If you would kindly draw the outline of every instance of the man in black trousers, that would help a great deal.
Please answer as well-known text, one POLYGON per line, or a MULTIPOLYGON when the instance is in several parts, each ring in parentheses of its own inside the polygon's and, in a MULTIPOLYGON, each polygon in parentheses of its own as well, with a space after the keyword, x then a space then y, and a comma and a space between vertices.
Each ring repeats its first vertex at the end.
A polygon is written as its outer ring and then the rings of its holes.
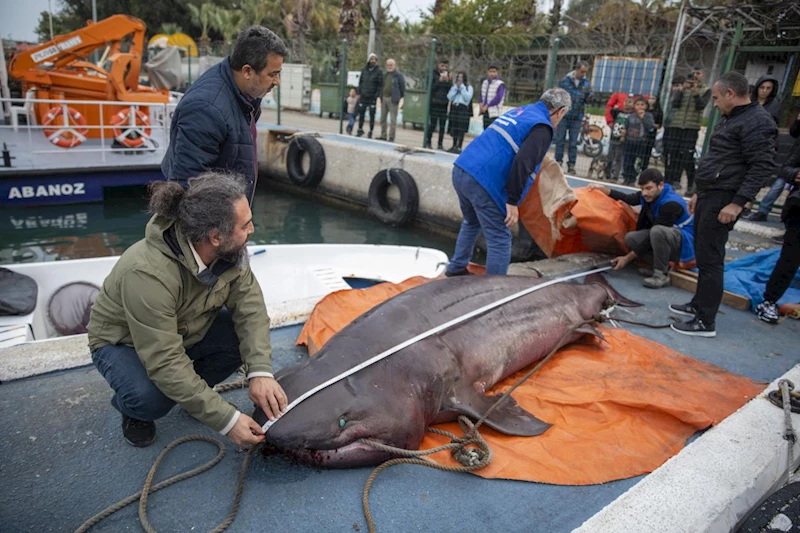
POLYGON ((671 325, 672 329, 682 334, 703 337, 716 337, 715 318, 722 299, 725 246, 729 233, 746 203, 751 201, 772 176, 777 129, 774 120, 758 103, 750 101, 748 80, 736 71, 722 75, 712 88, 712 98, 723 117, 714 130, 707 153, 700 162, 696 177, 697 193, 692 196, 688 208, 695 217, 695 251, 699 275, 696 292, 690 304, 669 305, 671 311, 693 317, 690 321, 671 325))

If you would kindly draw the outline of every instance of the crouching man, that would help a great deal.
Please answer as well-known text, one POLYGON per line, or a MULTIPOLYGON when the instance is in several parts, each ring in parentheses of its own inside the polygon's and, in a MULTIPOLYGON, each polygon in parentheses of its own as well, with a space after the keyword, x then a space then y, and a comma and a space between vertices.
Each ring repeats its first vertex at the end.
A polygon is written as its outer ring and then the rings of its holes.
POLYGON ((645 287, 657 289, 670 285, 669 262, 690 261, 694 259, 694 235, 693 216, 689 214, 686 202, 669 184, 664 183, 664 178, 660 171, 653 169, 647 169, 640 174, 638 181, 640 191, 627 194, 611 189, 605 185, 591 184, 590 188, 600 190, 615 200, 621 200, 631 205, 640 205, 641 209, 637 222, 637 230, 626 234, 624 240, 631 252, 626 255, 613 258, 614 270, 619 270, 638 257, 642 258, 652 265, 652 269, 642 269, 639 273, 646 276, 642 283, 645 287))
POLYGON ((246 242, 254 230, 244 179, 240 176, 209 172, 190 180, 187 191, 176 182, 155 182, 151 187, 150 212, 154 215, 146 226, 145 237, 124 252, 105 281, 91 312, 87 333, 93 362, 115 392, 111 405, 122 414, 122 434, 129 444, 139 447, 149 446, 155 438, 155 420, 165 416, 176 403, 201 422, 227 436, 236 445, 251 446, 265 439, 258 423, 226 401, 211 387, 227 378, 243 364, 249 379, 249 397, 273 419, 286 407, 286 395, 272 374, 269 322, 262 291, 249 266, 246 242))

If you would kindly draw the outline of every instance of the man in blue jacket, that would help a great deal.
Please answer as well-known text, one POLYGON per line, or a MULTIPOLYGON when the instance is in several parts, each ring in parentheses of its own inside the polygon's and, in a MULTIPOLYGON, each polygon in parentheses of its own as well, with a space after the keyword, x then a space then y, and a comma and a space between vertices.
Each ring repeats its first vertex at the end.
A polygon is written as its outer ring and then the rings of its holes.
POLYGON ((555 160, 561 165, 563 161, 564 146, 567 134, 569 132, 568 151, 568 173, 574 173, 577 156, 577 143, 580 136, 585 106, 592 96, 591 84, 587 76, 590 64, 583 60, 577 62, 574 70, 570 72, 560 81, 558 86, 568 92, 571 98, 572 106, 569 112, 561 122, 556 133, 556 139, 555 160))
POLYGON ((631 193, 621 192, 600 184, 590 184, 588 188, 600 190, 615 200, 621 200, 631 205, 641 205, 636 230, 626 234, 624 240, 631 252, 625 255, 613 259, 614 270, 620 270, 639 256, 652 265, 652 269, 641 269, 640 273, 646 276, 642 283, 646 287, 656 289, 668 286, 671 282, 668 274, 669 262, 687 262, 694 259, 694 233, 693 216, 689 213, 686 201, 668 184, 664 183, 664 176, 659 170, 650 168, 642 172, 638 179, 639 191, 631 193))
POLYGON ((181 99, 173 115, 170 132, 170 143, 161 165, 162 172, 168 180, 175 180, 187 188, 189 179, 211 169, 225 169, 245 175, 247 199, 252 203, 258 176, 257 138, 256 125, 261 112, 261 99, 280 83, 280 74, 284 58, 289 52, 280 38, 268 29, 261 26, 252 26, 240 32, 231 55, 205 72, 189 89, 181 99))
POLYGON ((455 162, 452 179, 464 218, 457 240, 455 252, 446 270, 447 277, 467 274, 467 268, 479 232, 483 230, 487 247, 486 274, 506 275, 510 261, 512 236, 510 230, 518 221, 518 205, 537 172, 552 140, 554 130, 565 114, 569 112, 571 102, 569 94, 561 88, 547 90, 537 103, 515 108, 495 119, 484 132, 467 146, 455 162))

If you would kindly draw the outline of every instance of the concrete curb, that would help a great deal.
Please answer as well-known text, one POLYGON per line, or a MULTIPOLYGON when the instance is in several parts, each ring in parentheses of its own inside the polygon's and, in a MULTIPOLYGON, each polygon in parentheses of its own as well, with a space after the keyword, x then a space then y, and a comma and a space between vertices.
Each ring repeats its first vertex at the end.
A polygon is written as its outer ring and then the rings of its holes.
MULTIPOLYGON (((787 479, 788 443, 783 437, 785 427, 783 411, 772 404, 766 398, 769 391, 777 389, 780 378, 800 383, 800 364, 769 385, 764 392, 696 440, 574 531, 581 533, 678 532, 697 533, 701 532, 720 533, 733 531, 765 497, 784 484, 787 479)), ((795 445, 793 470, 800 464, 800 445, 795 445)), ((800 428, 800 415, 792 415, 793 425, 800 428)))

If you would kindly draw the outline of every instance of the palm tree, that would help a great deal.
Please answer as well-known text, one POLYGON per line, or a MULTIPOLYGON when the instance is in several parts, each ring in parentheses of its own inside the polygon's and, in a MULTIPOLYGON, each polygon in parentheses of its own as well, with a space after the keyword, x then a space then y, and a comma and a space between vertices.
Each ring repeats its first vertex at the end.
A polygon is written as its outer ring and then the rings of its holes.
POLYGON ((202 4, 199 8, 193 4, 187 4, 193 23, 201 28, 200 45, 203 50, 203 55, 210 55, 210 40, 208 34, 209 29, 211 28, 214 20, 216 10, 216 6, 209 2, 202 4))
POLYGON ((228 46, 228 53, 230 53, 232 42, 241 29, 245 21, 244 16, 242 11, 233 9, 231 10, 219 8, 215 10, 212 25, 223 37, 228 46))

